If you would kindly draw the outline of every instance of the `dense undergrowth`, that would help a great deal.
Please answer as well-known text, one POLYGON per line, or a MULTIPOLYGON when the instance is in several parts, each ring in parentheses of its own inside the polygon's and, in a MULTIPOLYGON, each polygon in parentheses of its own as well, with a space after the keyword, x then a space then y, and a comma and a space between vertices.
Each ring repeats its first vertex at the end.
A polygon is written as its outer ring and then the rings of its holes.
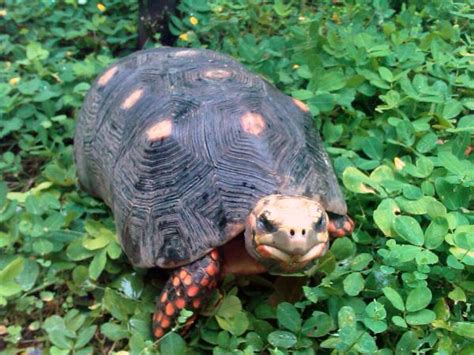
POLYGON ((5 1, 0 11, 0 238, 0 353, 14 354, 23 349, 43 349, 46 354, 82 354, 114 352, 180 354, 185 351, 201 353, 266 353, 277 354, 350 353, 403 354, 407 353, 474 354, 474 233, 472 205, 474 170, 471 142, 474 131, 472 23, 474 15, 467 2, 439 1, 341 1, 295 2, 247 0, 182 1, 180 18, 173 19, 173 31, 179 38, 177 46, 206 47, 230 54, 292 96, 308 103, 346 192, 350 212, 358 224, 353 237, 337 240, 309 278, 266 277, 226 278, 221 289, 186 339, 174 333, 154 344, 149 328, 155 298, 166 277, 160 270, 133 270, 116 241, 110 210, 78 189, 71 150, 75 115, 92 80, 111 62, 135 50, 137 5, 132 1, 5 1))

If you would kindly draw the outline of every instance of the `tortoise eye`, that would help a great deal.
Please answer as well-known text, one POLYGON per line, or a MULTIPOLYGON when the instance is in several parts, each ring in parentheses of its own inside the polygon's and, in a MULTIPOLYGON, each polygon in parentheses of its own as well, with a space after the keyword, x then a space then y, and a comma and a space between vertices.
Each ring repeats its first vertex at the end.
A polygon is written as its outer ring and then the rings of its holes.
POLYGON ((268 219, 265 213, 263 213, 258 217, 257 221, 257 225, 259 228, 259 229, 267 231, 272 233, 277 231, 277 229, 268 219))
POLYGON ((323 215, 317 222, 313 223, 313 228, 316 232, 320 232, 326 229, 326 219, 323 215))

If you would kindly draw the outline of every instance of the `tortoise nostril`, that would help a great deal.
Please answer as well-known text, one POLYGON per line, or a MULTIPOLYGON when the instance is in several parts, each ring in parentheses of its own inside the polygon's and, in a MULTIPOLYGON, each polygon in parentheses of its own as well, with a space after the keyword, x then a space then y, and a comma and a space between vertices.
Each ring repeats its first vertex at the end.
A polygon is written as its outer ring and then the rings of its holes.
POLYGON ((304 228, 302 231, 302 235, 305 235, 306 234, 306 230, 304 228))
POLYGON ((293 236, 295 235, 295 232, 292 228, 290 231, 290 235, 293 236))

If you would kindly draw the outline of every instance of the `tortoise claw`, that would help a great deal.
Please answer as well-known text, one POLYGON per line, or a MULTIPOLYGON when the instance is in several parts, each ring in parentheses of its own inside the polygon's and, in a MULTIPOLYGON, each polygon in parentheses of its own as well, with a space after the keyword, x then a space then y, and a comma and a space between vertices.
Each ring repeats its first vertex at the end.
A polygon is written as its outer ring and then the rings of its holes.
POLYGON ((182 266, 173 272, 164 287, 158 300, 155 312, 153 316, 153 333, 156 339, 161 337, 175 326, 181 310, 185 308, 194 312, 194 314, 186 323, 180 331, 183 334, 187 332, 194 321, 197 317, 197 313, 206 303, 211 293, 216 286, 220 273, 220 257, 216 249, 202 258, 190 264, 182 266))
POLYGON ((346 215, 343 216, 331 214, 329 217, 330 218, 328 226, 328 230, 329 234, 332 238, 337 238, 345 236, 350 234, 353 232, 355 225, 354 221, 350 217, 346 215))

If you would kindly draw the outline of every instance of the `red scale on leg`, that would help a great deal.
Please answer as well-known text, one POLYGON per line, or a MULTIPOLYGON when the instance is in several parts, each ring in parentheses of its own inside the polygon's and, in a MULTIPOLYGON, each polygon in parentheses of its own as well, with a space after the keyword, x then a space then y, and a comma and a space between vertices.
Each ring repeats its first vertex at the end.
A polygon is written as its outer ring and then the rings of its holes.
POLYGON ((194 314, 186 323, 180 332, 185 333, 197 317, 197 313, 201 307, 205 305, 204 299, 207 300, 215 287, 220 274, 220 265, 219 254, 216 250, 212 250, 209 254, 198 260, 190 264, 181 267, 171 274, 169 279, 165 286, 159 299, 153 319, 153 333, 156 338, 160 338, 175 325, 181 309, 185 309, 193 310, 194 314))

